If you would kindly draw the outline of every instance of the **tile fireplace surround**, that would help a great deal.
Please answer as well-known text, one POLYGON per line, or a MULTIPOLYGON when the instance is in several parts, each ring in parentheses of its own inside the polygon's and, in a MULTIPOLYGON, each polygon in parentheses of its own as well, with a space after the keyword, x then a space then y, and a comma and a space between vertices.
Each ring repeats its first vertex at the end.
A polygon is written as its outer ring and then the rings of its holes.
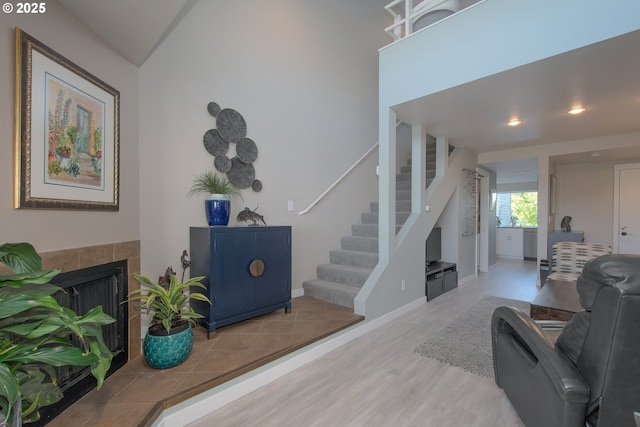
MULTIPOLYGON (((43 269, 57 269, 63 272, 68 272, 83 268, 90 267, 122 260, 128 260, 128 293, 139 287, 138 282, 133 279, 130 274, 140 272, 140 241, 135 241, 124 242, 45 252, 38 252, 42 259, 43 269)), ((134 310, 129 310, 128 317, 128 334, 129 362, 140 355, 141 341, 141 320, 140 313, 134 310)), ((0 275, 9 272, 8 268, 0 263, 0 275)))
MULTIPOLYGON (((129 312, 129 362, 105 381, 105 386, 100 390, 91 391, 49 423, 53 427, 99 427, 116 425, 126 427, 144 427, 152 425, 163 409, 210 389, 363 320, 362 316, 355 315, 351 309, 302 296, 292 300, 292 309, 288 314, 281 310, 235 324, 219 328, 212 339, 207 339, 206 333, 202 327, 195 328, 194 348, 188 360, 176 368, 165 370, 156 370, 147 366, 140 354, 141 345, 140 324, 140 315, 137 311, 129 312)), ((131 272, 139 272, 139 241, 41 253, 44 268, 60 268, 66 272, 125 259, 129 261, 129 292, 139 284, 131 278, 131 272)), ((0 264, 0 275, 4 272, 0 264)))

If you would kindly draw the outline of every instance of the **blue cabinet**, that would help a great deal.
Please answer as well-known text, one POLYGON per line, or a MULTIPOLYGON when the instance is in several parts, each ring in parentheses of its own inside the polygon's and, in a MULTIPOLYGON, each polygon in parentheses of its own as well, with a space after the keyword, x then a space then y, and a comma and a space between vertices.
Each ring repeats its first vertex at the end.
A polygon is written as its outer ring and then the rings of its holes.
POLYGON ((196 311, 205 317, 198 322, 210 333, 217 328, 264 314, 283 308, 288 313, 291 307, 291 226, 269 226, 267 227, 191 227, 190 234, 191 276, 205 276, 203 282, 207 288, 205 293, 211 300, 211 305, 197 301, 192 301, 192 305, 196 311))

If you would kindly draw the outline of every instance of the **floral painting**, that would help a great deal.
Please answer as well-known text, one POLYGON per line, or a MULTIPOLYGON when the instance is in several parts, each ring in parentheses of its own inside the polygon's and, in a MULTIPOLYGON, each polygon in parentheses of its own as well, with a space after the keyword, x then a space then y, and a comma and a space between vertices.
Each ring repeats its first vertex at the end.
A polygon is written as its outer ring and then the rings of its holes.
POLYGON ((102 142, 102 129, 104 121, 104 104, 88 95, 77 91, 52 76, 48 75, 46 80, 47 86, 47 123, 48 129, 46 149, 47 155, 45 182, 67 185, 100 189, 104 187, 102 169, 103 159, 102 142))
POLYGON ((16 85, 18 97, 16 101, 16 162, 14 207, 21 209, 71 209, 119 211, 119 92, 108 84, 16 27, 16 85))

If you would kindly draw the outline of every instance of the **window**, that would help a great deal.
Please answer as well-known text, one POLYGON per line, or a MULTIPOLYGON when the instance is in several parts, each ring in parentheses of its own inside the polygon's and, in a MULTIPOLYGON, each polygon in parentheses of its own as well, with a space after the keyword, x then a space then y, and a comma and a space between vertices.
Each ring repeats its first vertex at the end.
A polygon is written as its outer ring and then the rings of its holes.
POLYGON ((507 192, 507 193, 497 193, 497 204, 496 213, 498 226, 537 227, 537 209, 538 197, 537 192, 507 192))

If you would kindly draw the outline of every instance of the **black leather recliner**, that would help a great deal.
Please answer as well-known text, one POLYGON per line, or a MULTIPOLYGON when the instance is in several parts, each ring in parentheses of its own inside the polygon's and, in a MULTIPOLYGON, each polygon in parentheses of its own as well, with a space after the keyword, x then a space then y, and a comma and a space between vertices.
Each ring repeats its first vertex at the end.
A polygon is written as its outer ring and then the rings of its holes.
POLYGON ((581 426, 614 427, 635 427, 634 411, 640 412, 640 255, 615 255, 599 256, 588 262, 577 282, 577 288, 584 311, 578 313, 564 327, 554 343, 543 327, 544 322, 537 322, 521 311, 512 307, 500 307, 495 310, 492 320, 492 339, 495 382, 502 388, 526 427, 577 427, 581 426))

